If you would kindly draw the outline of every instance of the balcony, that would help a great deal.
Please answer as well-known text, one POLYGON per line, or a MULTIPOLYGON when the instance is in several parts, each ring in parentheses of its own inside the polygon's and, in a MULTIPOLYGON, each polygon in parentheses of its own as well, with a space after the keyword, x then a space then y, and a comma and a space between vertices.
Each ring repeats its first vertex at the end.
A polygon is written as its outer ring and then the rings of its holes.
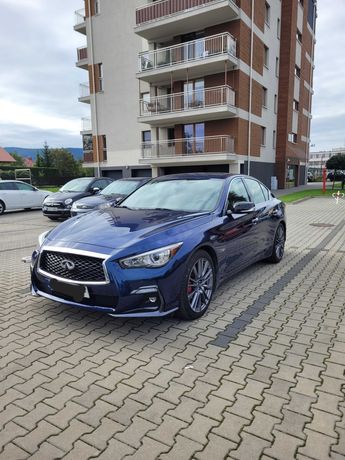
POLYGON ((78 97, 79 102, 89 103, 90 105, 90 91, 89 82, 85 82, 87 83, 81 83, 79 86, 79 99, 78 97))
POLYGON ((164 127, 176 123, 192 123, 202 121, 229 118, 233 117, 237 115, 237 110, 235 106, 235 93, 231 87, 225 85, 182 93, 177 93, 154 97, 148 101, 144 99, 140 100, 140 112, 139 121, 154 126, 164 127))
POLYGON ((162 0, 149 3, 136 9, 136 23, 135 32, 140 36, 150 41, 154 41, 162 37, 173 36, 184 34, 194 30, 201 30, 216 24, 227 22, 239 17, 239 9, 234 0, 162 0))
POLYGON ((83 8, 78 10, 74 12, 75 17, 74 30, 85 35, 86 35, 86 22, 85 9, 83 8))
POLYGON ((81 119, 81 133, 93 132, 92 131, 92 123, 90 118, 85 118, 85 117, 81 119))
POLYGON ((138 161, 143 164, 166 165, 186 164, 215 163, 220 163, 229 160, 236 160, 236 155, 234 152, 234 140, 231 136, 225 135, 219 136, 209 136, 201 138, 186 138, 145 143, 141 144, 141 159, 138 161))
POLYGON ((88 70, 88 52, 87 47, 81 47, 77 49, 77 59, 76 66, 83 69, 88 70))
POLYGON ((174 80, 182 80, 186 78, 186 71, 188 68, 188 78, 191 79, 210 74, 216 74, 224 71, 226 61, 232 67, 237 64, 236 49, 236 40, 228 33, 223 33, 155 50, 139 53, 139 70, 137 77, 144 81, 151 83, 158 83, 169 82, 172 77, 172 71, 174 80))

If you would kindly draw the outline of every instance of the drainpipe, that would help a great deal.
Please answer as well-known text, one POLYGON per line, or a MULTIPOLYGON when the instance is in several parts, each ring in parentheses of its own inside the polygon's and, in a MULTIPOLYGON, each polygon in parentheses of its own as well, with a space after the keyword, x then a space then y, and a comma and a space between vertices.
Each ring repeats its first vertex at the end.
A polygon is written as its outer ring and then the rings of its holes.
POLYGON ((250 64, 249 87, 249 103, 248 126, 248 149, 247 160, 248 164, 247 169, 247 174, 250 175, 251 163, 251 138, 252 130, 251 126, 252 114, 252 84, 253 62, 253 45, 254 33, 253 29, 254 25, 254 12, 255 0, 251 0, 251 33, 250 48, 251 46, 250 53, 250 64))
POLYGON ((97 109, 96 86, 95 76, 94 61, 93 33, 92 19, 91 10, 91 0, 87 0, 88 4, 89 17, 90 25, 90 37, 91 71, 93 88, 93 92, 90 91, 90 97, 92 94, 93 104, 93 116, 95 123, 95 131, 96 143, 95 141, 96 149, 97 172, 97 176, 99 177, 101 176, 100 167, 100 163, 99 140, 98 122, 97 109))
POLYGON ((313 70, 315 50, 315 46, 314 41, 315 37, 316 15, 316 1, 313 5, 313 14, 314 12, 313 21, 313 34, 314 34, 313 38, 311 54, 311 67, 309 83, 310 90, 308 96, 308 113, 309 111, 307 126, 308 142, 306 142, 305 157, 305 183, 309 182, 308 181, 308 167, 307 169, 308 161, 308 152, 310 144, 310 133, 311 121, 310 117, 311 111, 311 93, 313 74, 313 70))

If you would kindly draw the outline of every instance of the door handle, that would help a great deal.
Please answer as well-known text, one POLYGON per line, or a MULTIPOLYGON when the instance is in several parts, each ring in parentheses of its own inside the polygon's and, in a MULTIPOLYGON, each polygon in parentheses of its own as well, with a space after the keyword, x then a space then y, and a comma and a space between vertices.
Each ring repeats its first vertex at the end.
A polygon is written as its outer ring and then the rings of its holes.
POLYGON ((259 221, 259 218, 254 218, 253 220, 252 218, 252 222, 255 226, 259 221))

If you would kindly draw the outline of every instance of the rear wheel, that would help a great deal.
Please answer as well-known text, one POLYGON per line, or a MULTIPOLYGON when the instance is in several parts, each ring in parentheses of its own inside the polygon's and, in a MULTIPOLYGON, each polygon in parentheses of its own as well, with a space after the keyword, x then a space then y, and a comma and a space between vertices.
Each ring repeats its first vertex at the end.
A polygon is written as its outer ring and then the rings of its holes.
POLYGON ((285 234, 285 229, 284 224, 280 223, 276 231, 271 255, 267 260, 270 262, 275 263, 279 263, 282 259, 284 254, 285 244, 286 235, 285 234))
POLYGON ((183 280, 180 302, 180 307, 178 314, 182 319, 191 320, 201 317, 207 310, 211 301, 212 296, 215 289, 215 283, 216 279, 215 275, 215 271, 212 259, 206 251, 200 250, 192 256, 187 265, 184 281, 183 280))
POLYGON ((6 208, 6 207, 3 201, 0 200, 0 215, 4 213, 6 208))

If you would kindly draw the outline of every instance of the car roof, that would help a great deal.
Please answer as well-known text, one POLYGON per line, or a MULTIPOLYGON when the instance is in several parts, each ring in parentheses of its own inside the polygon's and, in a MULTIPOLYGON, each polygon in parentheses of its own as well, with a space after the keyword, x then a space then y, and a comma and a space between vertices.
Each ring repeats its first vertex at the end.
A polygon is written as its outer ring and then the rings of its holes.
POLYGON ((132 177, 128 178, 122 178, 115 180, 118 181, 139 181, 150 180, 153 178, 149 177, 132 177))
POLYGON ((234 176, 234 174, 224 173, 211 173, 203 172, 201 173, 184 173, 161 176, 153 179, 156 181, 161 181, 176 180, 183 179, 187 180, 198 179, 212 179, 210 178, 224 179, 224 180, 230 177, 234 176))

